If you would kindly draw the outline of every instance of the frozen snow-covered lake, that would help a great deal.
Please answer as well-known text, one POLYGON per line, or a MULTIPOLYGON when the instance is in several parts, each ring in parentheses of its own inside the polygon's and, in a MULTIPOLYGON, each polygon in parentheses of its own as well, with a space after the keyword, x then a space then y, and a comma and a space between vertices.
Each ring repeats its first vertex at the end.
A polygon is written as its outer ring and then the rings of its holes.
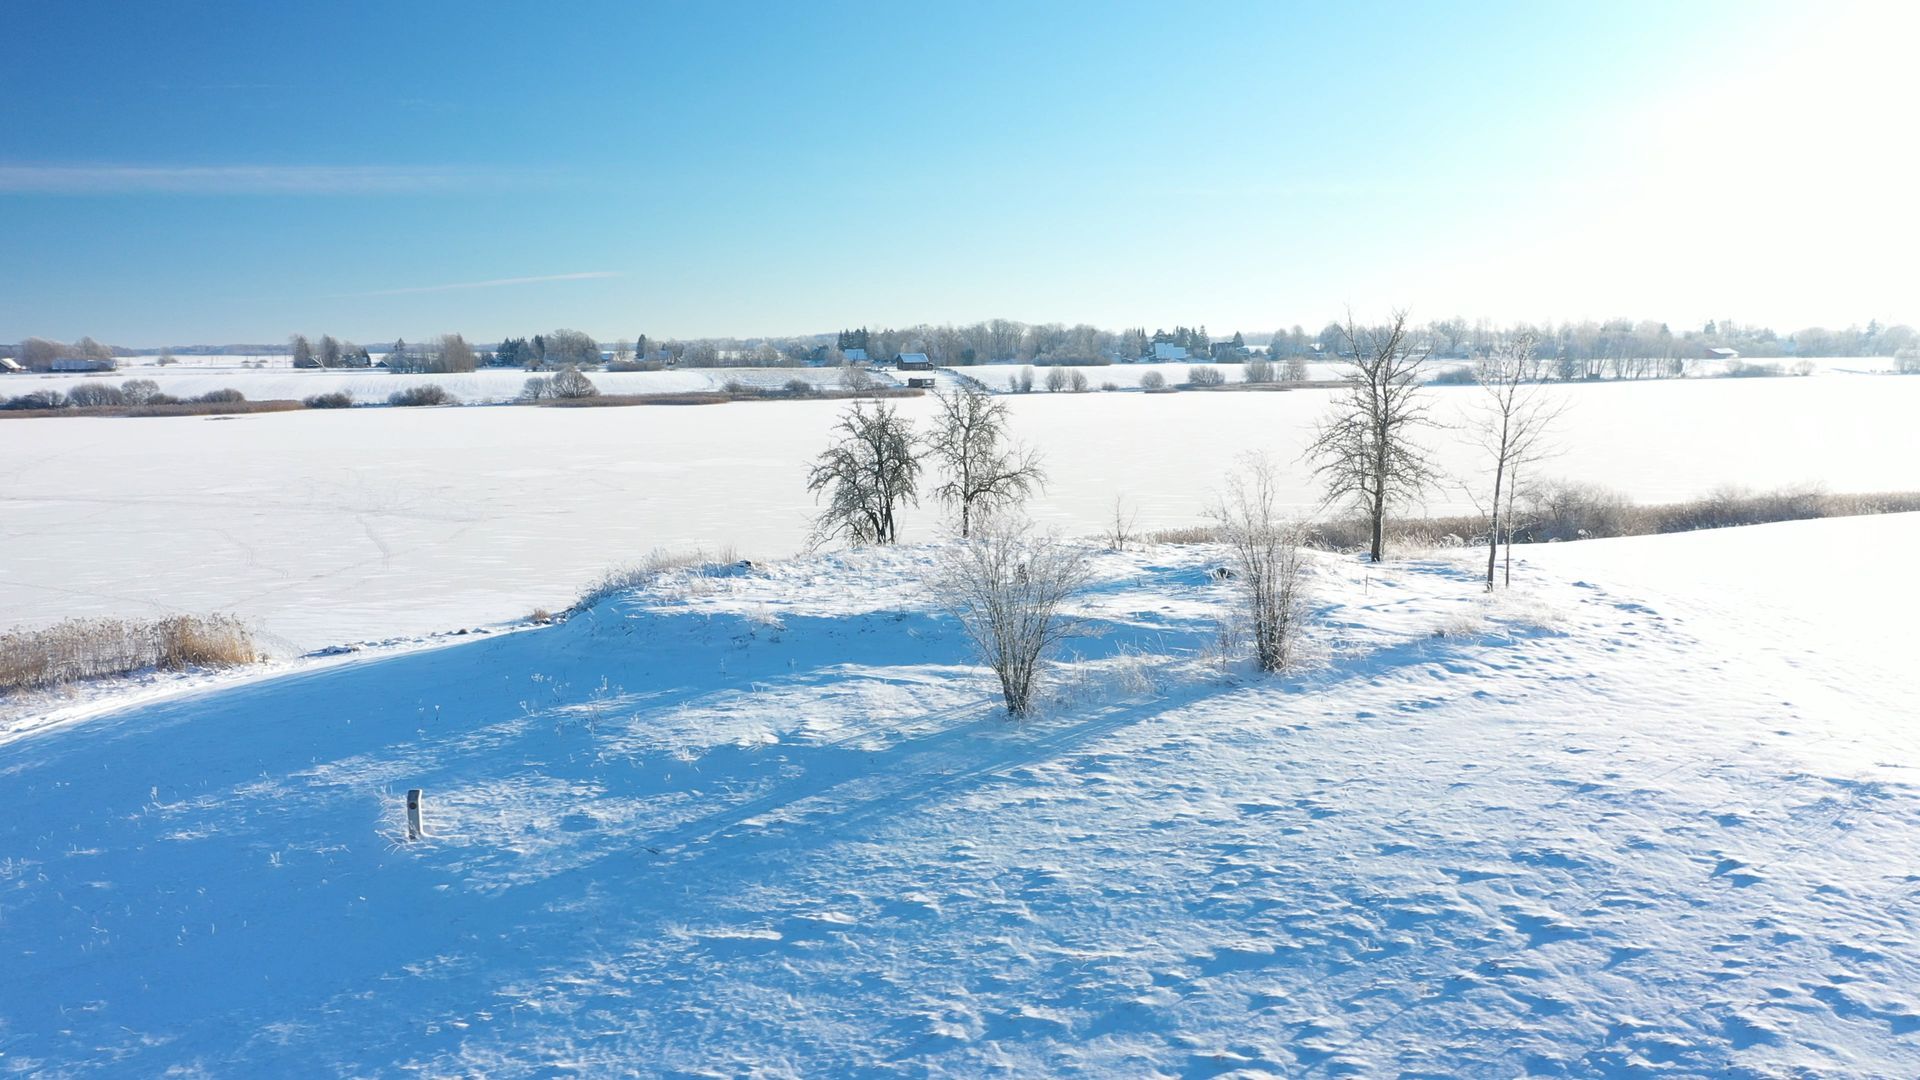
MULTIPOLYGON (((688 408, 358 410, 222 418, 13 420, 0 424, 0 626, 43 624, 76 615, 232 610, 254 621, 280 651, 518 618, 536 606, 561 606, 602 569, 658 549, 731 546, 744 556, 784 556, 801 546, 813 503, 804 489, 805 468, 844 405, 836 402, 771 402, 688 408)), ((1642 501, 1678 500, 1730 483, 1759 488, 1812 482, 1840 492, 1920 487, 1920 379, 1840 375, 1790 379, 1610 383, 1558 389, 1569 402, 1551 475, 1609 484, 1642 501)), ((1262 447, 1291 463, 1330 398, 1325 390, 1277 393, 1045 395, 1010 397, 1019 435, 1044 450, 1053 484, 1032 509, 1039 520, 1081 533, 1099 529, 1122 494, 1144 528, 1194 523, 1237 452, 1262 447)), ((1440 460, 1465 477, 1478 461, 1463 432, 1437 433, 1440 460)), ((1458 423, 1475 395, 1471 388, 1435 388, 1438 417, 1458 423)), ((1304 510, 1317 498, 1309 473, 1291 467, 1284 496, 1304 510)), ((910 518, 909 536, 930 536, 939 517, 931 505, 910 518)), ((1464 491, 1437 492, 1434 512, 1467 509, 1464 491)), ((933 402, 910 399, 902 407, 923 418, 933 402)))

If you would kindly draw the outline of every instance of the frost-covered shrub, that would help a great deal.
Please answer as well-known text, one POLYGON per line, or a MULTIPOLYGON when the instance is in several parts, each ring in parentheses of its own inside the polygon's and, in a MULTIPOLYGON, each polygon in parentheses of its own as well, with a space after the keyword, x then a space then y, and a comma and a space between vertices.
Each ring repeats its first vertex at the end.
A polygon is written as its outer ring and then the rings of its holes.
POLYGON ((1010 385, 1014 393, 1031 393, 1034 387, 1034 370, 1030 367, 1024 367, 1013 376, 1010 385))
POLYGON ((1304 582, 1301 527, 1280 517, 1277 502, 1277 469, 1269 459, 1253 455, 1228 479, 1226 490, 1210 513, 1231 555, 1232 578, 1241 596, 1241 611, 1252 636, 1256 661, 1263 671, 1280 672, 1292 665, 1305 628, 1308 612, 1304 582))
POLYGON ((1052 538, 1032 537, 1026 525, 999 518, 974 538, 963 541, 947 552, 934 586, 936 598, 957 620, 983 660, 998 676, 1008 714, 1018 719, 1031 711, 1043 656, 1076 629, 1064 606, 1090 581, 1090 559, 1087 550, 1052 538))
POLYGON ((410 387, 389 394, 388 403, 393 406, 409 407, 451 405, 459 404, 458 399, 439 385, 431 383, 410 387))
POLYGON ((1071 391, 1077 393, 1087 392, 1089 385, 1089 381, 1085 373, 1075 369, 1070 374, 1068 384, 1071 391))
POLYGON ((193 399, 198 402, 213 404, 225 404, 240 403, 246 400, 244 393, 236 389, 230 388, 224 388, 206 392, 193 399))
POLYGON ((310 409, 339 409, 352 407, 354 400, 352 394, 347 391, 336 391, 309 396, 303 400, 303 405, 310 409))
POLYGON ((1524 542, 1621 536, 1630 534, 1633 507, 1622 493, 1596 485, 1565 482, 1550 482, 1536 487, 1525 500, 1524 509, 1515 522, 1515 539, 1524 542))
POLYGON ((1196 387, 1217 387, 1225 384, 1224 375, 1216 368, 1209 366, 1195 365, 1188 368, 1188 383, 1196 387))
POLYGON ((145 379, 130 379, 121 384, 120 391, 126 405, 135 406, 149 404, 162 395, 156 381, 145 379))
POLYGON ((124 397, 119 388, 108 383, 93 381, 86 381, 73 386, 68 393, 68 401, 70 405, 77 408, 120 405, 124 403, 124 397))
POLYGON ((1270 361, 1263 358, 1255 357, 1247 360, 1243 365, 1243 377, 1245 382, 1249 384, 1263 384, 1275 381, 1275 374, 1274 367, 1270 361))
POLYGON ((535 402, 552 398, 552 384, 549 378, 538 376, 526 379, 520 396, 523 400, 535 402))
POLYGON ((1159 371, 1148 371, 1141 376, 1139 384, 1142 389, 1148 391, 1158 391, 1166 388, 1166 377, 1159 371))
POLYGON ((569 366, 550 377, 552 397, 559 399, 575 399, 595 397, 600 393, 592 381, 575 366, 569 366))
POLYGON ((63 392, 56 390, 36 390, 7 400, 2 407, 9 410, 23 411, 28 410, 49 410, 66 408, 68 404, 67 396, 63 392))
POLYGON ((841 385, 844 390, 857 393, 867 391, 873 387, 873 378, 867 368, 858 364, 846 364, 841 371, 841 385))
POLYGON ((787 381, 784 386, 784 391, 790 395, 799 397, 810 396, 815 392, 814 384, 805 379, 796 377, 787 381))
POLYGON ((1045 378, 1045 389, 1051 393, 1056 393, 1067 389, 1070 384, 1069 372, 1063 367, 1050 367, 1045 378))

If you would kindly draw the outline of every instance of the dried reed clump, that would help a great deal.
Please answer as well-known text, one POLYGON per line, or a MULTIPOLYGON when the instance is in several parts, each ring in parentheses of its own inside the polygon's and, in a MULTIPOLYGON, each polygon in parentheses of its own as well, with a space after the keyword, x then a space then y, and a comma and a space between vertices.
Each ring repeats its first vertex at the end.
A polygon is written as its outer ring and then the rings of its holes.
POLYGON ((726 546, 711 552, 702 549, 676 553, 657 548, 639 562, 612 567, 587 586, 568 609, 568 614, 585 611, 616 595, 652 584, 664 573, 677 570, 711 571, 716 568, 740 563, 734 547, 726 546))
POLYGON ((227 667, 254 662, 258 654, 251 636, 239 619, 228 615, 194 616, 183 615, 148 621, 101 618, 69 620, 43 629, 0 632, 0 692, 35 689, 151 668, 173 670, 195 667, 227 667))

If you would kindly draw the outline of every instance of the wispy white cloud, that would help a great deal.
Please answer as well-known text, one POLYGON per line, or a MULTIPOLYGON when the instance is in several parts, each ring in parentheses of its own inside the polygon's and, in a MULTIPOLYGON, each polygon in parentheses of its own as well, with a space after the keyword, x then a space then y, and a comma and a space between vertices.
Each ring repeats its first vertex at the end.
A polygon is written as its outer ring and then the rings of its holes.
POLYGON ((534 284, 612 278, 622 276, 619 272, 607 271, 593 271, 561 274, 497 279, 479 281, 408 287, 347 294, 351 297, 367 297, 390 296, 443 292, 534 284))
POLYGON ((478 186, 517 183, 536 177, 537 173, 456 166, 322 165, 204 165, 194 166, 113 164, 70 165, 0 164, 0 194, 36 194, 79 195, 144 193, 199 195, 266 194, 303 195, 355 195, 441 191, 478 186))

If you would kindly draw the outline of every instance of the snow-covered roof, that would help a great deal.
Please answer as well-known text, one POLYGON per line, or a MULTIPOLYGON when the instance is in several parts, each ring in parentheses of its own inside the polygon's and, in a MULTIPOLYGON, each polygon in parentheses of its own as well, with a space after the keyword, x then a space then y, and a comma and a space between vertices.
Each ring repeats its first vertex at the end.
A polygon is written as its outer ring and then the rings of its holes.
POLYGON ((930 364, 930 360, 927 354, 919 352, 904 352, 897 355, 896 361, 903 364, 930 364))
POLYGON ((842 350, 843 357, 847 360, 852 361, 864 361, 868 360, 867 351, 863 348, 851 348, 842 350))

